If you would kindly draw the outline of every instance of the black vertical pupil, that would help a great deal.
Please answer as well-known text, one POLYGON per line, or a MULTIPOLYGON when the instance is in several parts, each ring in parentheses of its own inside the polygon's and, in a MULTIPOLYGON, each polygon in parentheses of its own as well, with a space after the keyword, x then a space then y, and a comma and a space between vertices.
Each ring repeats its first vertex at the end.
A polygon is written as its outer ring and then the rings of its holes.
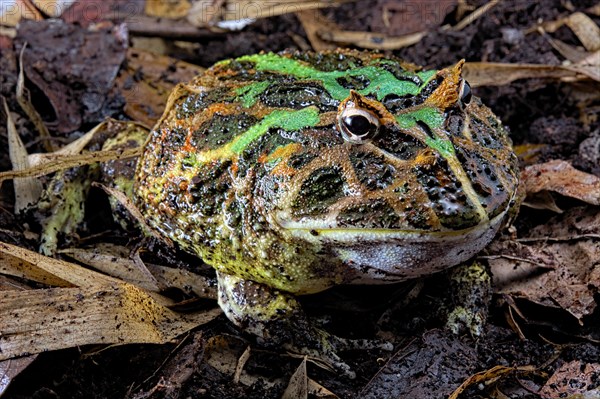
POLYGON ((468 104, 471 101, 472 97, 472 92, 469 84, 465 81, 463 87, 462 97, 462 101, 464 104, 468 104))
POLYGON ((347 116, 342 119, 345 125, 351 133, 358 136, 362 136, 367 134, 373 130, 374 130, 375 126, 369 121, 367 117, 360 115, 350 115, 352 116, 347 116))

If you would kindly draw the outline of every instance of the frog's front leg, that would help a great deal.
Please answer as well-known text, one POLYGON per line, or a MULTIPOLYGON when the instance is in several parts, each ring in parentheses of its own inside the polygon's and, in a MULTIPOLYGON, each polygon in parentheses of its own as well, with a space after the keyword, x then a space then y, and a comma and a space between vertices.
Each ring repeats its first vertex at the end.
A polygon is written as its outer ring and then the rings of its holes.
POLYGON ((230 275, 218 273, 219 304, 227 316, 236 326, 258 337, 258 342, 267 346, 277 346, 293 352, 304 354, 323 361, 350 378, 355 378, 355 374, 346 363, 341 360, 336 352, 351 349, 377 349, 392 350, 392 344, 368 340, 351 340, 338 337, 316 327, 311 324, 298 301, 292 295, 255 282, 230 275))
POLYGON ((471 262, 473 263, 461 265, 450 270, 448 274, 452 290, 452 294, 455 305, 454 309, 450 312, 447 318, 446 327, 455 334, 459 334, 462 332, 468 332, 474 337, 478 337, 482 336, 487 318, 488 308, 492 296, 491 278, 488 272, 484 266, 477 262, 471 262))

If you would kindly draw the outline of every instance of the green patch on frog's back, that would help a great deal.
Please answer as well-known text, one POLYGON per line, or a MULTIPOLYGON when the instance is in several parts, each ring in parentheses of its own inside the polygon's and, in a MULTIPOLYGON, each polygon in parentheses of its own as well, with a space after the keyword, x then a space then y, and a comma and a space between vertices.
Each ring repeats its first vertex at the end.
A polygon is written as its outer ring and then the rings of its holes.
POLYGON ((308 107, 296 111, 288 110, 274 110, 258 122, 247 129, 222 146, 195 154, 195 161, 200 164, 206 164, 213 161, 218 160, 230 159, 238 155, 248 147, 253 142, 265 134, 272 128, 282 128, 292 131, 314 126, 320 121, 319 112, 317 108, 313 107, 308 107))
MULTIPOLYGON (((275 54, 274 53, 245 56, 238 58, 238 62, 252 62, 256 71, 266 71, 289 76, 302 80, 310 80, 319 81, 334 99, 341 101, 348 96, 352 87, 347 84, 353 79, 360 81, 360 86, 354 88, 363 95, 372 95, 381 101, 387 94, 404 95, 417 95, 430 78, 434 75, 435 71, 430 71, 411 73, 407 72, 406 77, 398 76, 384 68, 374 65, 366 65, 346 70, 338 70, 324 71, 293 58, 275 54)), ((258 83, 254 83, 253 91, 259 91, 258 83)))

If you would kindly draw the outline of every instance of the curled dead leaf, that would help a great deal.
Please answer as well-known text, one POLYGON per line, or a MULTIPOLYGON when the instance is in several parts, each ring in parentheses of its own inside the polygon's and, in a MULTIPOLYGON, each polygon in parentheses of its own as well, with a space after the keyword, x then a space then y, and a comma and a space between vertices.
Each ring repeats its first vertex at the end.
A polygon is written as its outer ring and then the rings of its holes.
MULTIPOLYGON (((600 178, 594 175, 583 172, 574 168, 569 162, 560 160, 555 160, 544 163, 530 166, 525 168, 522 174, 522 178, 528 198, 542 192, 554 192, 568 197, 575 198, 593 205, 600 205, 600 178)), ((528 205, 527 200, 523 204, 528 205)))

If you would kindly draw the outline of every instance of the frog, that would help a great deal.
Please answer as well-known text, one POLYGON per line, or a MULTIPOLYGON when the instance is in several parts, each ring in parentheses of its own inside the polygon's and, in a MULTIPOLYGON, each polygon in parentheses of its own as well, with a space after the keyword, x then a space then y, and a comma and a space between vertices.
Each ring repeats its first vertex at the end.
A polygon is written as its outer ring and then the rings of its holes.
POLYGON ((506 223, 519 204, 519 166, 507 131, 497 116, 476 97, 462 74, 464 59, 444 69, 429 70, 377 52, 339 49, 325 52, 291 51, 262 53, 221 61, 188 83, 179 84, 170 95, 164 113, 148 137, 137 166, 134 187, 135 202, 151 229, 214 268, 218 279, 218 302, 229 321, 261 342, 322 359, 342 373, 353 378, 353 370, 339 357, 339 351, 359 347, 390 348, 388 343, 340 338, 311 323, 297 297, 318 293, 341 284, 389 284, 428 276, 466 262, 480 252, 506 223))

